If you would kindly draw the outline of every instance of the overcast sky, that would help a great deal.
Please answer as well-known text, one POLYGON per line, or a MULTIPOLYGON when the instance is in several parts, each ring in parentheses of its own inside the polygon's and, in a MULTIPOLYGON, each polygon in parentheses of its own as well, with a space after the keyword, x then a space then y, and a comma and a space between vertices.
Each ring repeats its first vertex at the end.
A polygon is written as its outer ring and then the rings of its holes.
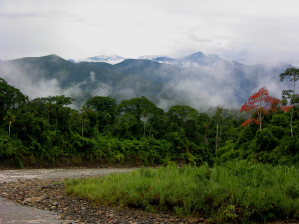
POLYGON ((103 54, 115 54, 127 57, 135 57, 143 55, 166 55, 178 57, 201 51, 207 54, 214 53, 219 55, 226 59, 240 61, 248 64, 259 63, 285 62, 299 64, 299 0, 293 0, 0 0, 0 59, 8 59, 29 56, 38 56, 50 54, 57 54, 65 58, 83 58, 103 54))

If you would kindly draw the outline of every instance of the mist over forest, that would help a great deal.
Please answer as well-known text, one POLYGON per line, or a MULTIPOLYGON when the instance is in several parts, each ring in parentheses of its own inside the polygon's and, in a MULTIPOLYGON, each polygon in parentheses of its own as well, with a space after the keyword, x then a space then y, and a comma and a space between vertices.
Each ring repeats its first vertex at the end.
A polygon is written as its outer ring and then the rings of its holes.
POLYGON ((122 223, 137 224, 178 223, 182 224, 251 223, 299 223, 299 22, 299 0, 197 0, 88 0, 0 0, 0 223, 19 223, 30 222, 57 223, 122 223))
MULTIPOLYGON (((147 97, 165 110, 176 104, 184 104, 205 111, 212 107, 223 106, 237 110, 243 102, 247 99, 248 95, 263 87, 267 87, 274 96, 281 97, 281 91, 287 88, 286 83, 279 82, 279 74, 292 65, 288 64, 272 64, 246 65, 235 61, 231 62, 223 59, 216 55, 208 55, 198 52, 191 55, 177 59, 168 57, 152 57, 148 59, 125 59, 115 64, 87 60, 78 62, 71 60, 66 60, 56 55, 51 55, 33 58, 23 58, 0 62, 0 77, 4 78, 11 84, 19 88, 31 98, 59 95, 64 95, 76 98, 76 105, 80 106, 90 96, 110 96, 120 100, 143 96, 147 97)), ((107 56, 106 61, 110 62, 107 56)))

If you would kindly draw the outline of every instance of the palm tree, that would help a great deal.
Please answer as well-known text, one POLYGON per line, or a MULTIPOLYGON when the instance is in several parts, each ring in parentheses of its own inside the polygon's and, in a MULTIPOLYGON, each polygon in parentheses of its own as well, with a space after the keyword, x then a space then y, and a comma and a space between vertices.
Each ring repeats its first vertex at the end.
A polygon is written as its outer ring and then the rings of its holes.
POLYGON ((5 117, 3 119, 4 121, 8 121, 8 128, 9 138, 11 135, 11 127, 14 122, 15 122, 16 118, 16 116, 9 111, 7 111, 7 113, 5 117))

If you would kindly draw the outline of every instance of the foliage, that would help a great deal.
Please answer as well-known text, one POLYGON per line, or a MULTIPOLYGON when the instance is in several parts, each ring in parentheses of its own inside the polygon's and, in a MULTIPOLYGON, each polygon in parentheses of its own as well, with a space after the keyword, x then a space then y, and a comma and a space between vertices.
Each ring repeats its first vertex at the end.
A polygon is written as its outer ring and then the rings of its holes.
POLYGON ((289 101, 289 106, 285 107, 289 110, 291 110, 290 119, 290 126, 291 134, 292 138, 294 136, 293 125, 294 107, 299 105, 299 94, 296 94, 295 89, 296 91, 296 83, 299 79, 299 69, 297 68, 287 68, 285 72, 280 74, 280 80, 282 81, 285 79, 289 79, 293 84, 293 89, 289 90, 284 90, 282 93, 283 98, 285 101, 285 102, 289 101))
POLYGON ((211 169, 206 165, 199 167, 194 167, 188 166, 181 168, 174 166, 156 169, 150 168, 142 168, 126 174, 113 174, 105 177, 82 180, 70 180, 66 181, 66 185, 67 193, 79 195, 102 203, 124 207, 128 207, 141 208, 149 211, 162 210, 175 212, 180 215, 196 215, 200 216, 203 214, 211 218, 210 222, 221 223, 241 223, 264 222, 272 220, 288 218, 299 218, 299 187, 298 182, 299 174, 299 170, 292 167, 274 167, 269 165, 253 164, 242 161, 235 163, 231 163, 221 166, 217 166, 211 169))
POLYGON ((254 110, 260 111, 263 119, 263 129, 258 131, 258 127, 252 125, 244 128, 240 125, 244 120, 231 111, 223 108, 216 108, 213 113, 200 113, 192 107, 185 105, 177 105, 170 107, 167 112, 159 108, 145 97, 134 98, 117 103, 114 98, 99 96, 91 97, 79 110, 70 108, 75 99, 64 96, 53 96, 37 98, 30 100, 17 89, 9 85, 1 79, 0 102, 2 120, 0 124, 0 157, 1 163, 41 166, 62 164, 77 160, 76 164, 93 165, 113 164, 118 163, 134 165, 152 165, 165 164, 172 161, 182 164, 188 163, 199 165, 206 163, 211 166, 215 163, 224 163, 231 160, 244 159, 257 162, 264 162, 276 164, 290 164, 299 165, 298 136, 294 135, 293 139, 289 139, 289 124, 292 117, 293 133, 299 133, 299 113, 297 105, 292 105, 292 110, 282 110, 282 105, 277 104, 279 100, 270 97, 266 88, 250 97, 251 101, 242 108, 255 108, 252 112, 252 119, 259 119, 254 110), (261 101, 267 106, 257 107, 261 101))
POLYGON ((276 98, 269 95, 269 91, 265 88, 263 87, 257 92, 250 96, 248 100, 241 108, 241 112, 246 111, 244 112, 249 112, 253 114, 252 118, 249 119, 242 123, 242 125, 246 127, 248 125, 252 123, 255 123, 259 125, 260 129, 262 128, 262 121, 264 120, 264 116, 269 114, 271 111, 275 111, 277 110, 277 106, 280 104, 280 100, 276 98))

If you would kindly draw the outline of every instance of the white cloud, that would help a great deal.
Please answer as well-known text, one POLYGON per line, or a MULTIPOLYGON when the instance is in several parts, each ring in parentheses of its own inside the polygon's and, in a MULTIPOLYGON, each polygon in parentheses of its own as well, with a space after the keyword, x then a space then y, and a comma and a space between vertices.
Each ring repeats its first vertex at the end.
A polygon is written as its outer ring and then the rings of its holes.
POLYGON ((26 95, 27 95, 32 99, 38 97, 45 97, 63 94, 63 92, 59 85, 59 81, 55 79, 51 79, 47 80, 43 78, 43 73, 35 69, 27 68, 30 73, 25 72, 16 65, 7 65, 2 68, 1 78, 4 78, 9 84, 14 86, 22 91, 26 95))
POLYGON ((89 77, 91 82, 94 82, 96 80, 95 73, 96 72, 91 71, 90 73, 90 77, 89 77))
POLYGON ((65 58, 82 58, 105 53, 118 54, 127 57, 136 57, 142 55, 158 54, 176 56, 192 53, 199 50, 208 53, 216 53, 228 58, 248 63, 258 63, 280 61, 286 61, 292 63, 299 63, 299 19, 299 15, 297 11, 299 4, 298 0, 225 0, 202 0, 198 1, 190 0, 181 1, 177 0, 88 0, 0 0, 0 44, 1 48, 0 55, 2 59, 30 56, 38 56, 53 53, 60 55, 65 58))

